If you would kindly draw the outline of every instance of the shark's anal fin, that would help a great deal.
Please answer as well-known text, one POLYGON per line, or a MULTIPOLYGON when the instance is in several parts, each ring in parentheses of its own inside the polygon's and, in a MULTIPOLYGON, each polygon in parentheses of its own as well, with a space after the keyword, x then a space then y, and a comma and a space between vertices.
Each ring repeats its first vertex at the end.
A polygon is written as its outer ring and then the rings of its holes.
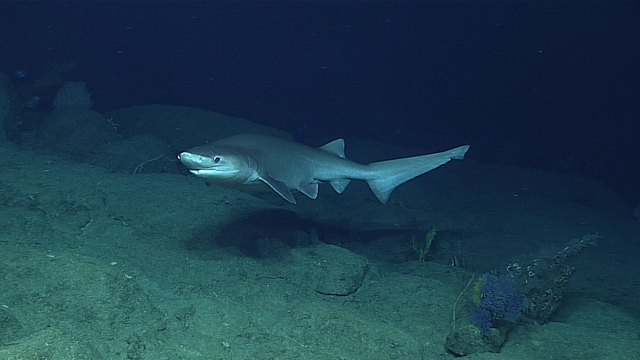
MULTIPOLYGON (((273 178, 268 174, 259 178, 259 179, 265 183, 283 198, 289 202, 293 204, 297 204, 296 200, 290 190, 284 182, 277 180, 273 178)), ((317 195, 317 190, 316 193, 317 195)))
POLYGON ((344 191, 351 181, 350 179, 338 179, 330 181, 330 184, 336 192, 340 194, 344 191))

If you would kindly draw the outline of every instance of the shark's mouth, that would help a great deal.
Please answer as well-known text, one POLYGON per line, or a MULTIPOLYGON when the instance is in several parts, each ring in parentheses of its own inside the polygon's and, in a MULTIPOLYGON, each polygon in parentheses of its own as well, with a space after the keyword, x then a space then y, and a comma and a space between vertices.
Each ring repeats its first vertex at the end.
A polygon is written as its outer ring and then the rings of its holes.
POLYGON ((206 176, 212 174, 223 174, 236 173, 240 171, 238 170, 231 170, 211 169, 189 169, 190 172, 195 175, 202 176, 206 176))
POLYGON ((189 169, 190 172, 195 175, 204 175, 215 172, 217 170, 211 169, 189 169))

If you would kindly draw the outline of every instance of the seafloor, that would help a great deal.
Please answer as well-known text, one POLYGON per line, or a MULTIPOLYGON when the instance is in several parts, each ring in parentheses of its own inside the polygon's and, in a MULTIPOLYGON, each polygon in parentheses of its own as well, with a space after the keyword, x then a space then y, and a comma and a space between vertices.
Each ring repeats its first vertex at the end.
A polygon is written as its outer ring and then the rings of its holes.
MULTIPOLYGON (((568 279, 557 309, 546 323, 524 315, 510 332, 499 352, 470 355, 471 359, 640 359, 640 223, 613 191, 599 182, 583 176, 457 160, 399 187, 385 206, 379 203, 364 182, 354 181, 341 196, 324 184, 316 201, 295 193, 299 205, 290 205, 272 193, 253 194, 210 186, 185 173, 173 159, 173 148, 198 145, 197 133, 217 138, 239 131, 272 131, 240 120, 192 109, 154 106, 125 109, 103 115, 108 128, 133 124, 125 140, 113 136, 101 143, 95 138, 101 127, 82 130, 86 136, 68 135, 90 117, 88 111, 53 114, 36 134, 23 133, 19 144, 3 142, 0 151, 0 359, 439 359, 455 357, 443 347, 448 333, 468 323, 473 291, 467 291, 458 303, 453 324, 453 304, 471 277, 496 269, 503 272, 509 263, 530 260, 542 253, 552 254, 573 239, 598 232, 597 243, 569 259, 574 270, 568 279), (434 223, 439 230, 424 261, 418 261, 411 239, 421 240, 434 223), (208 124, 188 137, 175 137, 169 149, 168 134, 197 123, 208 124), (460 267, 450 266, 454 255, 460 267)), ((362 163, 415 154, 420 150, 402 149, 362 139, 347 139, 347 156, 362 163)))

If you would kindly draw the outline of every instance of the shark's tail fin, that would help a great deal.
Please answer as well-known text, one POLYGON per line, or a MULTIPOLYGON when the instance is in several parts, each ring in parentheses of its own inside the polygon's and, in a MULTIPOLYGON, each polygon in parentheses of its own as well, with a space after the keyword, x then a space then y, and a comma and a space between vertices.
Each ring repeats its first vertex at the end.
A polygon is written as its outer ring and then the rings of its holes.
POLYGON ((392 191, 398 186, 409 180, 434 169, 448 162, 452 159, 462 159, 470 146, 465 145, 443 152, 432 154, 406 158, 377 162, 369 164, 374 177, 367 181, 371 189, 379 200, 384 204, 387 202, 392 191))

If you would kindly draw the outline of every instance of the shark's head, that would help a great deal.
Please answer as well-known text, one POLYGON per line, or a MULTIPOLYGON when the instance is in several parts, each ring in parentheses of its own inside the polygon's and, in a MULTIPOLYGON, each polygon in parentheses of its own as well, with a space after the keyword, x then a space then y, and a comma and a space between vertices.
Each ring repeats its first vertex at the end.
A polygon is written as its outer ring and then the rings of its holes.
POLYGON ((197 176, 202 178, 208 182, 214 183, 219 182, 246 183, 254 180, 256 171, 255 161, 246 155, 233 149, 220 146, 206 145, 187 150, 178 155, 178 160, 188 168, 190 172, 197 176))

